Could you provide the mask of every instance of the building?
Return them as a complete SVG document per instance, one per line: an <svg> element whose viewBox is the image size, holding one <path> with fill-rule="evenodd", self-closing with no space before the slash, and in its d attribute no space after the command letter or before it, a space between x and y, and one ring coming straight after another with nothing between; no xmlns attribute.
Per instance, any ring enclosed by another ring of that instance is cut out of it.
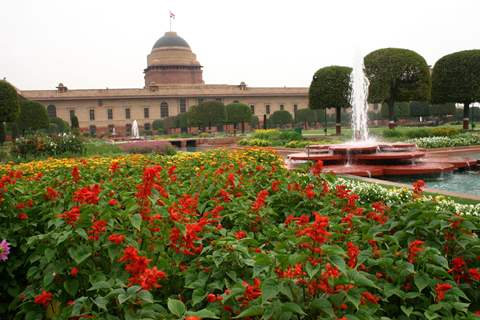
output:
<svg viewBox="0 0 480 320"><path fill-rule="evenodd" d="M238 85L205 84L203 80L202 67L186 41L174 32L167 32L164 36L157 40L147 58L147 67L144 71L145 84L144 88L108 89L91 89L73 90L60 83L55 90L22 90L22 95L26 98L37 101L45 105L50 116L60 117L69 123L73 115L77 116L81 130L95 134L104 134L115 130L116 134L123 135L129 135L132 121L137 120L139 127L149 131L153 121L186 112L191 106L196 105L206 100L218 100L226 104L234 102L246 103L260 119L278 110L287 110L293 114L297 109L308 107L308 88L278 87L249 87L243 82Z"/></svg>

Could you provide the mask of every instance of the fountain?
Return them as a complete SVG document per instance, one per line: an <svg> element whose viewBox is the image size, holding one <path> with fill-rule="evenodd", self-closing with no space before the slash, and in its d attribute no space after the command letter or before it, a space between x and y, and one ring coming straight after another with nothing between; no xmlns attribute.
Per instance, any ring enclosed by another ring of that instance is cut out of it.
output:
<svg viewBox="0 0 480 320"><path fill-rule="evenodd" d="M132 138L137 139L139 139L140 138L138 124L136 120L134 120L132 124L132 129L131 127L132 133Z"/></svg>
<svg viewBox="0 0 480 320"><path fill-rule="evenodd" d="M440 174L451 172L457 169L476 165L476 160L459 158L425 158L426 153L417 149L416 144L400 143L379 143L368 136L368 90L369 82L364 73L363 58L359 58L351 74L351 93L353 141L348 143L332 145L308 145L306 152L291 154L287 156L287 163L292 164L299 161L311 161L322 160L324 164L323 172L330 172L340 174L348 174L362 176L407 175Z"/></svg>

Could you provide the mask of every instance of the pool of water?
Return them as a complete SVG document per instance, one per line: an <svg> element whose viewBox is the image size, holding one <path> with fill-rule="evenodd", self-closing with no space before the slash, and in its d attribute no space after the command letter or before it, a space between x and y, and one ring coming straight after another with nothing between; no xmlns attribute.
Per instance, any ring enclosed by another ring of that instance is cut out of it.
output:
<svg viewBox="0 0 480 320"><path fill-rule="evenodd" d="M432 188L460 193L464 193L473 195L480 196L480 169L474 170L460 170L453 173L443 174L431 176L407 176L381 177L385 180L403 183L410 184L419 179L423 179L425 181L428 188ZM480 153L471 153L465 154L451 155L475 159L480 159Z"/></svg>

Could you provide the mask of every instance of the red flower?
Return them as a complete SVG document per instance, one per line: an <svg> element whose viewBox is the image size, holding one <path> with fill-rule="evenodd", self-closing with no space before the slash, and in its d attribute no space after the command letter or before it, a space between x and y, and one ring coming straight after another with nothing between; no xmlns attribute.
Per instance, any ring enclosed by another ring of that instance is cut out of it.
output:
<svg viewBox="0 0 480 320"><path fill-rule="evenodd" d="M17 219L24 220L28 219L28 215L26 213L22 212L23 213L19 213L17 217L19 218Z"/></svg>
<svg viewBox="0 0 480 320"><path fill-rule="evenodd" d="M242 285L245 287L245 291L243 295L240 299L243 305L248 305L249 301L253 300L261 296L262 292L260 288L261 282L261 280L257 278L254 278L254 284L252 285L248 284L245 280Z"/></svg>
<svg viewBox="0 0 480 320"><path fill-rule="evenodd" d="M185 320L203 320L199 317L195 316L187 316L186 315Z"/></svg>
<svg viewBox="0 0 480 320"><path fill-rule="evenodd" d="M261 209L265 204L265 201L269 194L270 193L266 190L261 190L257 195L257 197L255 201L252 205L252 209L253 211L257 211Z"/></svg>
<svg viewBox="0 0 480 320"><path fill-rule="evenodd" d="M321 173L323 169L323 161L321 160L317 160L314 166L313 165L311 171L314 176L320 175L319 174Z"/></svg>
<svg viewBox="0 0 480 320"><path fill-rule="evenodd" d="M279 191L279 186L281 182L277 180L274 180L273 182L272 180L271 189L274 193L275 192Z"/></svg>
<svg viewBox="0 0 480 320"><path fill-rule="evenodd" d="M235 234L236 239L239 240L244 238L248 235L247 234L245 231L241 230L239 232L238 230Z"/></svg>
<svg viewBox="0 0 480 320"><path fill-rule="evenodd" d="M99 236L101 232L102 233L106 231L106 227L107 223L105 220L96 220L91 226L89 231L88 232L90 241L91 240L99 240Z"/></svg>
<svg viewBox="0 0 480 320"><path fill-rule="evenodd" d="M371 293L367 291L366 291L362 293L362 303L366 303L367 301L374 304L378 304L380 298Z"/></svg>
<svg viewBox="0 0 480 320"><path fill-rule="evenodd" d="M37 295L34 300L34 303L37 304L42 305L46 308L50 303L52 299L53 294L44 290L43 290L41 294Z"/></svg>
<svg viewBox="0 0 480 320"><path fill-rule="evenodd" d="M112 174L114 173L118 170L119 166L119 165L118 161L112 161L109 169Z"/></svg>
<svg viewBox="0 0 480 320"><path fill-rule="evenodd" d="M217 300L216 295L211 293L207 295L207 301L211 303L216 302Z"/></svg>
<svg viewBox="0 0 480 320"><path fill-rule="evenodd" d="M53 201L59 196L59 193L54 189L50 187L47 187L46 190L45 198L48 200Z"/></svg>
<svg viewBox="0 0 480 320"><path fill-rule="evenodd" d="M78 202L82 204L98 204L99 199L98 196L100 192L100 186L97 184L94 185L85 187L75 191L74 195L73 200Z"/></svg>
<svg viewBox="0 0 480 320"><path fill-rule="evenodd" d="M452 288L452 285L451 285L447 283L440 283L436 285L435 289L437 297L437 303L443 300L444 300L446 292Z"/></svg>
<svg viewBox="0 0 480 320"><path fill-rule="evenodd" d="M144 290L148 290L161 287L159 283L158 285L158 280L166 278L166 273L162 271L158 270L156 266L154 266L154 267L150 269L146 268L143 272L136 277L134 277L130 278L130 283L133 284L139 284ZM136 281L132 281L133 278Z"/></svg>
<svg viewBox="0 0 480 320"><path fill-rule="evenodd" d="M305 189L305 194L308 199L313 199L315 196L314 188L313 184L308 184Z"/></svg>
<svg viewBox="0 0 480 320"><path fill-rule="evenodd" d="M413 188L413 190L414 194L418 196L419 194L420 196L423 191L424 186L425 188L425 184L424 180L418 180L412 184Z"/></svg>
<svg viewBox="0 0 480 320"><path fill-rule="evenodd" d="M409 252L408 257L408 261L411 263L415 263L415 260L418 253L424 250L421 246L424 244L424 241L419 240L415 240L411 242L410 242L408 247Z"/></svg>
<svg viewBox="0 0 480 320"><path fill-rule="evenodd" d="M80 208L78 207L74 207L69 211L67 211L62 214L59 214L58 217L65 220L66 223L71 225L74 226L75 222L78 221L78 220L80 216Z"/></svg>
<svg viewBox="0 0 480 320"><path fill-rule="evenodd" d="M480 281L480 272L478 268L477 269L473 268L472 268L468 270L469 273L472 278L477 281Z"/></svg>
<svg viewBox="0 0 480 320"><path fill-rule="evenodd" d="M121 234L113 234L108 237L108 240L118 245L124 242L125 236Z"/></svg>
<svg viewBox="0 0 480 320"><path fill-rule="evenodd" d="M357 258L360 252L359 248L354 244L352 242L348 242L347 245L347 254L349 258L348 265L350 268L354 268L356 266L357 262Z"/></svg>
<svg viewBox="0 0 480 320"><path fill-rule="evenodd" d="M108 204L111 206L115 206L119 203L118 202L116 199L113 199L109 200Z"/></svg>
<svg viewBox="0 0 480 320"><path fill-rule="evenodd" d="M77 267L73 267L72 269L71 267L70 274L72 277L76 277L78 273L78 271L79 271Z"/></svg>
<svg viewBox="0 0 480 320"><path fill-rule="evenodd" d="M73 167L73 168L71 172L72 177L74 181L74 182L78 182L80 179L80 174L79 170L77 166Z"/></svg>

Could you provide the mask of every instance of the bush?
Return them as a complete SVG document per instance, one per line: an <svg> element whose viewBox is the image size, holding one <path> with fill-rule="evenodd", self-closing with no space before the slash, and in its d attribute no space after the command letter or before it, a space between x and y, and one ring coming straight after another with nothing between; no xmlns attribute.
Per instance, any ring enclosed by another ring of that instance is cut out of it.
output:
<svg viewBox="0 0 480 320"><path fill-rule="evenodd" d="M35 132L42 129L49 130L49 119L45 107L41 104L37 102L21 98L20 101L20 114L17 120L17 124L18 128L22 134Z"/></svg>
<svg viewBox="0 0 480 320"><path fill-rule="evenodd" d="M403 136L403 134L400 130L394 129L389 129L387 130L383 130L382 135L383 137L390 138L398 138Z"/></svg>
<svg viewBox="0 0 480 320"><path fill-rule="evenodd" d="M418 138L407 140L411 143L415 143L418 147L425 148L437 148L454 147L461 146L480 145L480 136L472 134L467 133L449 137L445 136L438 136Z"/></svg>
<svg viewBox="0 0 480 320"><path fill-rule="evenodd" d="M287 142L284 146L288 148L304 148L309 145L314 143L310 141L289 141L291 142Z"/></svg>
<svg viewBox="0 0 480 320"><path fill-rule="evenodd" d="M83 142L79 137L72 134L62 134L49 136L42 134L28 135L16 139L15 143L12 144L10 152L13 156L23 158L33 157L52 156L71 154L81 154L84 150Z"/></svg>
<svg viewBox="0 0 480 320"><path fill-rule="evenodd" d="M272 124L273 126L278 127L283 127L289 125L293 123L293 118L290 112L289 112L285 110L280 110L276 111L269 117L268 122Z"/></svg>

